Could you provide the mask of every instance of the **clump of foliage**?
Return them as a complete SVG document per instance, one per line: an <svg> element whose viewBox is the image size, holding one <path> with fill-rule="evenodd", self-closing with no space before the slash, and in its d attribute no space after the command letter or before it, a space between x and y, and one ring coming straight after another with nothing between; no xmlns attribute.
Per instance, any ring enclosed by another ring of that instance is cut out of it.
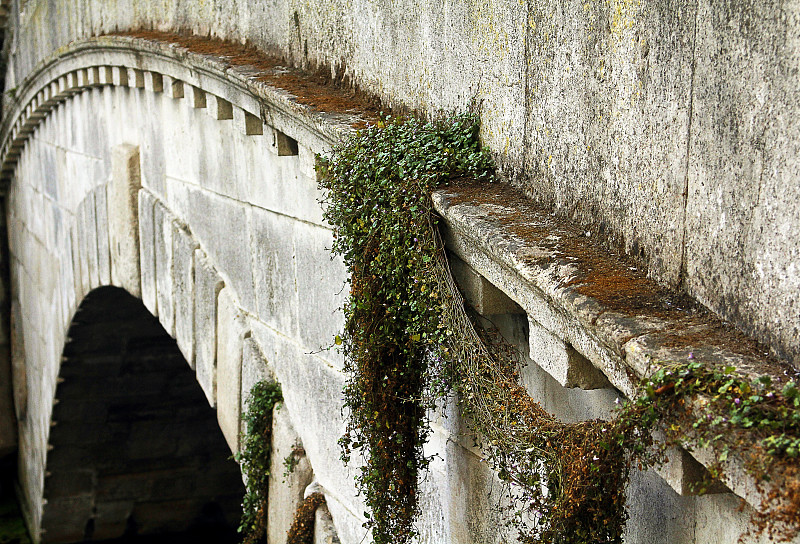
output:
<svg viewBox="0 0 800 544"><path fill-rule="evenodd" d="M619 419L634 422L644 428L651 428L660 421L667 445L714 449L716 462L709 468L712 477L723 477L729 462L741 463L759 487L765 497L754 518L756 532L768 530L771 537L789 541L800 532L800 486L798 464L800 453L800 392L794 379L787 379L783 386L765 375L753 381L739 375L734 367L713 368L694 361L678 365L665 366L644 382L642 396L626 406Z"/></svg>
<svg viewBox="0 0 800 544"><path fill-rule="evenodd" d="M298 507L287 535L287 539L286 544L313 544L314 540L315 514L318 507L325 503L325 499L322 493L316 492L311 494L302 501Z"/></svg>
<svg viewBox="0 0 800 544"><path fill-rule="evenodd" d="M267 523L267 508L271 455L272 419L273 408L282 400L281 386L276 382L260 381L251 389L247 402L248 407L244 419L247 432L243 438L242 451L236 455L236 460L240 463L247 487L243 500L243 512L239 528L239 532L244 534L244 544L255 544L264 541Z"/></svg>
<svg viewBox="0 0 800 544"><path fill-rule="evenodd" d="M652 465L663 459L663 450L652 448L652 431L667 421L678 421L684 412L688 419L696 402L712 402L721 411L727 394L736 394L728 420L746 430L771 427L756 415L769 412L773 433L758 442L768 459L797 455L799 434L776 422L795 419L797 390L790 387L780 393L785 410L760 404L768 395L749 394L758 388L725 376L700 374L700 367L692 365L671 372L687 373L683 382L665 383L667 369L644 384L645 396L627 405L613 422L595 420L569 424L561 423L534 401L518 383L518 362L511 348L491 341L468 313L449 271L430 196L434 188L463 179L493 181L493 166L488 153L479 146L477 120L470 116L457 116L438 122L387 118L337 147L330 158L318 161L321 184L325 192L326 219L334 228L334 252L341 255L350 272L350 295L344 307L346 325L336 340L346 356L345 404L350 419L341 442L345 462L356 449L366 456L358 481L370 511L366 515L376 544L409 543L416 534L413 523L418 510L417 481L430 462L421 451L430 430L425 416L438 396L453 390L489 462L511 489L517 502L516 523L522 542L563 544L620 543L626 519L625 490L632 466ZM721 445L725 439L712 433L719 421L694 418L688 429L673 422L668 444L686 444L686 433L698 437L698 445ZM781 521L799 526L794 516L771 507ZM797 506L800 493L793 489L793 494L789 502ZM718 395L707 400L707 393L715 387Z"/></svg>
<svg viewBox="0 0 800 544"><path fill-rule="evenodd" d="M416 534L412 524L418 508L416 491L419 472L429 465L421 449L430 431L425 420L429 402L422 399L433 372L431 364L450 330L440 325L441 305L435 272L440 252L429 193L439 185L457 177L488 178L493 168L488 154L478 146L478 124L470 117L459 117L448 122L424 123L415 119L386 119L378 126L363 131L335 150L332 159L320 159L321 186L326 190L325 217L334 228L334 252L342 255L351 273L350 298L344 308L346 326L338 341L346 355L348 379L344 392L345 404L350 413L347 431L341 441L346 461L354 448L365 452L368 458L358 480L371 512L370 523L376 544L404 544Z"/></svg>

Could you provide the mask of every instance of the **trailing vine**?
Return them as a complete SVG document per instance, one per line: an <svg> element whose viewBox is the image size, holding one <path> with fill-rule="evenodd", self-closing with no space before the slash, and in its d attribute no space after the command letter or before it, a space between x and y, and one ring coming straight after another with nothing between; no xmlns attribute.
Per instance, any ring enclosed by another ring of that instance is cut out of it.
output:
<svg viewBox="0 0 800 544"><path fill-rule="evenodd" d="M314 540L315 519L315 515L317 508L326 502L323 493L316 492L311 494L307 497L299 504L287 535L286 544L313 544Z"/></svg>
<svg viewBox="0 0 800 544"><path fill-rule="evenodd" d="M766 477L768 464L787 459L787 474L797 470L792 461L800 448L796 387L768 394L765 383L748 385L726 371L721 375L693 364L663 370L643 384L643 397L627 404L613 421L594 420L568 424L558 421L529 396L518 380L518 362L511 348L490 340L467 311L450 273L429 194L437 187L464 179L494 181L493 165L488 153L479 146L477 118L456 116L429 124L416 119L384 118L380 124L360 132L318 162L326 219L334 228L333 252L341 255L350 272L350 295L344 307L345 328L336 339L346 357L344 399L348 415L347 431L340 441L346 463L355 449L366 457L357 481L369 508L367 525L376 544L406 544L416 535L413 523L418 510L417 481L429 463L421 449L430 432L426 415L437 397L453 390L487 458L501 479L508 482L518 506L515 519L521 541L565 544L620 543L626 521L625 490L632 466L649 466L663 460L663 448L653 448L652 431L668 420L667 444L719 447L721 461L735 445L717 431L721 423L743 431L738 446L753 439L753 428L770 432L756 441L761 453L746 464L759 481ZM791 485L773 492L761 509L791 533L799 528L800 491ZM729 418L707 420L697 417L696 403L709 403L722 414L728 394L735 394Z"/></svg>
<svg viewBox="0 0 800 544"><path fill-rule="evenodd" d="M264 542L267 524L267 505L270 473L273 408L282 400L281 386L276 382L268 381L260 381L251 389L247 402L247 408L244 418L246 428L241 451L235 457L241 466L247 489L243 499L243 512L238 531L244 535L243 544L254 544Z"/></svg>
<svg viewBox="0 0 800 544"><path fill-rule="evenodd" d="M386 119L376 128L365 130L335 151L332 160L320 159L321 186L326 190L325 217L334 227L333 252L341 254L351 273L350 298L344 308L346 323L343 333L336 340L346 355L344 401L350 415L346 432L341 441L344 460L348 462L352 448L363 451L367 457L358 480L371 514L369 523L376 544L405 544L416 534L412 524L418 510L416 489L419 472L429 465L421 450L429 432L425 412L432 402L424 398L433 378L442 375L434 368L450 330L440 320L442 302L438 290L436 275L440 250L429 193L440 184L458 176L490 178L493 166L487 153L478 146L476 120L462 116L447 123L425 124L417 120Z"/></svg>

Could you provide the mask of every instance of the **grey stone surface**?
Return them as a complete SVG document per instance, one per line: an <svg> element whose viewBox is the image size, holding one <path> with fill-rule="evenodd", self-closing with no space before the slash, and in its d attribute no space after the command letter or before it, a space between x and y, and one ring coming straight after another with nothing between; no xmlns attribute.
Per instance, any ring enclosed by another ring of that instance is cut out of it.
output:
<svg viewBox="0 0 800 544"><path fill-rule="evenodd" d="M80 204L78 209L79 221L78 225L81 244L80 248L82 267L82 272L86 272L86 277L89 282L84 284L87 291L100 285L98 255L98 234L96 224L96 208L94 194L90 192L84 201Z"/></svg>
<svg viewBox="0 0 800 544"><path fill-rule="evenodd" d="M90 267L91 223L84 208L108 178L113 184L111 148L127 142L140 146L143 189L138 216L142 284L152 312L190 297L198 379L211 403L219 402L218 416L234 450L238 411L246 386L265 374L262 360L269 361L284 388L287 412L325 491L337 531L344 543L361 542L364 509L352 484L358 464L342 467L336 442L341 433L341 360L333 352L320 351L340 328L345 272L339 261L330 262L330 231L321 225L312 153L325 151L333 135L349 130L344 114L338 119L302 113L302 107L253 79L253 71L221 70L212 58L198 58L170 46L131 46L131 38L101 38L62 49L63 56L30 81L55 80L60 103L47 112L22 99L18 126L31 139L21 143L9 197L12 286L20 307L20 333L24 333L29 417L21 425L21 461L30 520L42 516L37 491L44 480L46 443L66 319L94 282L102 282L102 266ZM695 263L697 255L727 259L734 246L722 241L728 231L713 222L729 207L712 201L728 172L708 157L714 138L707 132L729 128L703 114L714 107L713 85L701 71L723 70L685 48L693 48L695 11L682 3L502 4L493 0L479 7L457 2L444 20L421 20L441 5L420 5L417 28L404 15L409 5L361 5L367 15L381 15L384 26L398 35L379 34L359 21L352 22L354 32L338 34L385 45L438 28L451 32L427 37L398 53L405 60L431 51L462 35L461 51L479 51L447 84L402 93L415 84L407 65L381 79L387 86L379 91L394 101L424 104L424 109L462 101L466 83L480 73L471 95L483 100L484 140L503 161L506 172L527 174L514 180L545 201L552 200L562 215L574 215L580 222L605 221L581 230L570 242L596 248L606 236L624 243L634 253L644 246L651 274L673 283L683 257L676 261L676 247L682 251L681 172L688 172L689 209L700 213L696 227L688 220L685 286L712 307L716 280ZM451 228L448 243L479 274L471 278L499 290L527 314L500 313L491 316L515 345L526 349L538 339L551 348L545 360L528 358L520 376L529 392L564 421L611 416L619 393L608 387L591 391L564 388L580 381L570 378L570 354L600 370L626 395L636 390L630 371L646 375L655 356L678 361L682 349L666 350L663 329L681 326L680 320L626 312L581 292L575 280L582 264L564 257L567 247L551 240L534 244L491 226L492 218L524 221L524 229L551 228L566 243L567 229L550 215L500 204L446 208L436 201ZM423 542L493 542L513 535L500 534L496 482L456 418L437 422L429 450L444 455L421 492ZM676 496L657 474L636 477L630 490L632 520L626 542L729 542L748 516L723 496L710 500ZM722 8L699 5L698 50L751 51L719 22L737 23ZM126 67L126 85L68 95L69 75L89 64ZM259 112L258 125L266 135L248 135L244 117L236 125L191 107L192 89L202 89L208 110L214 106L212 95L229 103L237 111ZM317 36L351 9L336 1L329 6L296 6L301 35ZM758 358L705 345L697 353L712 363L747 364L748 372L758 370ZM162 17L174 20L145 1L139 11L100 6L97 13L124 21ZM51 40L31 45L26 29L15 38L21 55L44 55L72 30L59 28ZM779 206L768 170L754 212L793 209ZM218 22L221 35L242 29L278 40L281 31L248 27L244 19ZM183 81L181 100L157 92L145 74L162 73L162 84L174 90L171 81ZM298 155L279 155L272 129L298 141ZM736 493L757 504L759 497L741 474L733 477ZM181 285L194 247L196 287L190 296ZM284 8L241 2L241 14L275 13ZM365 79L382 72L380 58L360 73L357 62L348 69ZM36 96L42 87L18 80L20 96ZM207 15L205 6L184 7L187 22ZM784 253L791 236L778 237L770 260ZM737 171L730 175L733 195L748 175ZM437 81L438 70L413 72L417 80ZM216 299L225 280L235 302ZM765 223L764 241L771 230L787 228L779 220ZM14 57L9 87L25 59ZM156 199L170 217L152 218ZM311 55L334 45L312 41ZM764 285L781 274L764 268ZM183 346L179 314L175 314L175 334ZM35 26L41 12L31 10L27 23ZM785 275L789 292L794 272L788 264ZM173 446L167 439L152 445L166 451ZM687 110L687 95L697 105L691 118ZM686 75L697 65L693 91ZM173 230L175 218L192 232ZM312 31L303 26L312 19L322 25ZM136 70L142 70L144 88L137 87ZM700 132L695 147L689 122ZM691 277L711 278L704 288ZM53 4L45 0L36 5L47 11ZM5 102L15 124L14 103ZM751 311L755 324L764 308ZM59 271L77 264L77 274Z"/></svg>
<svg viewBox="0 0 800 544"><path fill-rule="evenodd" d="M195 369L195 330L194 307L195 271L194 267L195 257L195 251L199 247L187 229L176 221L172 223L172 255L173 263L172 272L173 300L175 311L175 338L180 349L191 368Z"/></svg>
<svg viewBox="0 0 800 544"><path fill-rule="evenodd" d="M195 355L195 367L197 379L204 391L211 406L216 406L216 391L217 371L216 367L217 329L217 298L224 285L224 283L201 249L196 249L194 257L195 261L194 316Z"/></svg>
<svg viewBox="0 0 800 544"><path fill-rule="evenodd" d="M106 186L101 186L93 191L95 207L95 212L97 240L98 280L98 285L111 285L111 272L109 227Z"/></svg>
<svg viewBox="0 0 800 544"><path fill-rule="evenodd" d="M306 488L314 480L314 473L305 454L300 437L295 430L286 409L279 404L273 411L272 446L272 453L270 467L271 474L269 488L267 544L284 544L298 506L302 502ZM293 471L287 471L284 463L289 458L294 465Z"/></svg>
<svg viewBox="0 0 800 544"><path fill-rule="evenodd" d="M236 201L218 196L210 192L189 188L188 193L189 207L187 220L196 239L212 261L216 264L219 270L224 270L227 282L234 290L240 303L245 310L252 311L256 308L253 280L252 263L250 249L249 213L248 206Z"/></svg>
<svg viewBox="0 0 800 544"><path fill-rule="evenodd" d="M225 99L212 94L207 94L206 97L208 112L215 120L233 120L233 111L231 103L226 100Z"/></svg>
<svg viewBox="0 0 800 544"><path fill-rule="evenodd" d="M139 148L128 143L112 148L112 175L108 186L107 203L108 207L109 241L111 256L111 274L114 284L119 285L135 296L142 297L139 246L139 225L138 196L141 184Z"/></svg>
<svg viewBox="0 0 800 544"><path fill-rule="evenodd" d="M157 301L158 317L162 325L171 336L175 337L175 313L173 289L173 243L172 239L174 215L160 202L156 201L153 213L154 238L155 276L155 293Z"/></svg>
<svg viewBox="0 0 800 544"><path fill-rule="evenodd" d="M297 275L297 261L295 243L295 226L293 221L283 216L254 207L251 214L251 239L254 268L253 272L256 288L257 313L263 321L290 336L298 336L300 327Z"/></svg>
<svg viewBox="0 0 800 544"><path fill-rule="evenodd" d="M243 341L242 353L241 397L244 408L246 402L254 385L264 380L275 381L274 370L271 364L266 358L259 348L258 344L252 337L251 333L247 332ZM242 413L246 410L243 408Z"/></svg>
<svg viewBox="0 0 800 544"><path fill-rule="evenodd" d="M155 230L154 213L155 199L147 190L140 190L138 194L138 232L140 258L141 286L141 296L145 305L153 315L158 315L155 257Z"/></svg>
<svg viewBox="0 0 800 544"><path fill-rule="evenodd" d="M475 310L479 314L485 316L503 314L525 314L524 310L504 293L479 274L455 255L449 256L448 260L451 272L466 300Z"/></svg>
<svg viewBox="0 0 800 544"><path fill-rule="evenodd" d="M698 2L696 71L693 92L692 143L689 152L686 258L688 289L700 301L772 347L774 352L800 366L800 328L796 317L800 315L800 283L798 229L800 186L796 181L800 167L800 148L795 120L800 106L795 74L799 66L800 22L796 5L785 11L775 2L740 2L724 6L705 1Z"/></svg>
<svg viewBox="0 0 800 544"><path fill-rule="evenodd" d="M243 349L242 345L244 333L244 319L238 306L235 296L230 287L225 287L220 291L217 301L217 344L216 349L217 371L217 386L216 390L217 414L219 425L232 452L237 453L240 448L241 392L242 375L241 370Z"/></svg>
<svg viewBox="0 0 800 544"><path fill-rule="evenodd" d="M313 540L314 544L341 544L336 531L332 517L327 505L323 504L315 511L315 523Z"/></svg>
<svg viewBox="0 0 800 544"><path fill-rule="evenodd" d="M480 106L484 139L510 176L531 194L554 206L560 215L576 217L596 238L613 240L648 265L652 276L676 286L682 284L707 304L771 344L780 355L794 357L796 315L775 305L795 290L791 251L797 239L785 231L786 220L797 217L792 193L778 191L793 176L791 123L798 106L793 90L797 17L770 1L752 10L747 1L724 6L669 0L647 3L504 3L491 0L478 6L465 1L445 5L408 0L393 5L328 2L312 5L210 2L177 9L175 2L142 1L136 9L98 5L95 0L73 0L65 4L42 2L40 9L27 12L13 40L8 87L18 86L37 63L65 44L93 34L133 27L179 28L251 43L266 50L280 49L300 66L320 62L340 69L389 103L432 112L464 108L471 99ZM764 23L759 33L750 32L752 16ZM721 231L719 206L730 206ZM73 17L82 21L67 25L52 24ZM747 213L754 194L761 194Z"/></svg>
<svg viewBox="0 0 800 544"><path fill-rule="evenodd" d="M243 134L250 136L264 135L264 128L261 119L256 115L240 108L233 108L233 120L237 130Z"/></svg>
<svg viewBox="0 0 800 544"><path fill-rule="evenodd" d="M333 243L333 236L330 230L305 223L297 222L294 236L295 241L297 265L296 280L298 299L298 317L300 321L299 337L305 346L314 352L321 352L332 348L335 335L341 330L344 324L341 308L344 303L347 292L346 284L347 272L340 257L331 258L329 249ZM330 361L337 360L336 352L332 350L327 352L326 358Z"/></svg>
<svg viewBox="0 0 800 544"><path fill-rule="evenodd" d="M528 332L529 354L530 358L551 375L561 385L565 387L576 387L584 389L596 389L610 386L607 377L586 358L569 345L536 322L529 318L528 323Z"/></svg>

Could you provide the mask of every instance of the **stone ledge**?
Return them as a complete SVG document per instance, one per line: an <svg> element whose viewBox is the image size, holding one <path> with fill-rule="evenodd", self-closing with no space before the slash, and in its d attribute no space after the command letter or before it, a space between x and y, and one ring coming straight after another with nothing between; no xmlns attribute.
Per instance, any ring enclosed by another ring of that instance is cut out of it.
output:
<svg viewBox="0 0 800 544"><path fill-rule="evenodd" d="M683 362L690 358L706 364L722 367L733 366L750 378L767 375L779 378L794 370L788 363L771 357L761 346L684 295L665 289L619 257L602 249L576 227L554 218L506 184L450 185L433 194L434 206L446 221L448 246L465 262L522 308L552 334L565 341L605 372L608 360L622 364L625 372L607 374L612 384L626 394L634 393L640 381L666 364ZM602 351L607 361L603 362L593 351ZM594 350L584 350L581 345L591 343ZM586 333L580 338L575 327Z"/></svg>
<svg viewBox="0 0 800 544"><path fill-rule="evenodd" d="M761 346L687 297L659 286L640 270L594 244L587 233L561 220L557 220L506 184L480 184L458 183L439 190L433 196L434 206L444 219L446 244L458 257L522 308L542 332L560 345L576 351L584 357L555 357L543 368L564 386L579 385L576 381L568 383L567 376L585 374L585 369L569 368L572 360L585 364L586 360L603 372L613 386L630 398L636 395L639 382L664 366L694 360L712 367L734 367L750 380L767 374L777 380L797 371L787 363L771 357ZM769 485L758 486L744 468L744 460L733 453L726 464L726 485L757 509L769 490ZM668 481L679 493L686 493L693 476L692 461L667 465ZM691 452L694 458L706 467L717 461L710 449Z"/></svg>

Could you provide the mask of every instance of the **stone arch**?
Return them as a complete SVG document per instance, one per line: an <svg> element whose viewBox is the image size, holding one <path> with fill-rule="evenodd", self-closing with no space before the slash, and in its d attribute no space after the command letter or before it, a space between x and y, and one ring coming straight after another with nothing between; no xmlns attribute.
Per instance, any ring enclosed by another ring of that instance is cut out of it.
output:
<svg viewBox="0 0 800 544"><path fill-rule="evenodd" d="M74 43L44 64L19 86L17 107L5 118L1 177L8 183L9 222L13 224L10 254L17 355L27 376L30 404L20 422L20 477L27 522L35 534L48 514L45 467L52 419L62 361L61 352L72 315L85 295L110 284L137 295L175 341L204 391L231 450L238 450L242 398L269 361L286 361L278 378L288 386L287 407L323 404L322 416L300 432L316 465L324 468L319 477L326 489L348 489L330 508L341 513L361 510L351 503L352 474L338 470L338 451L333 447L340 432L338 360L313 354L339 329L334 317L325 321L309 318L333 315L343 280L342 271L316 265L329 262L327 248L330 231L322 223L315 192L314 153L323 151L354 115L323 124L324 115L289 101L283 93L252 81L246 69L230 68L219 61L160 44L116 36ZM166 187L164 164L170 160L191 174L187 201ZM218 179L225 169L207 170L216 164L249 169L245 184ZM246 160L218 144L225 137L248 151ZM217 235L216 226L231 227L238 244ZM166 125L184 131L185 140L161 132ZM296 274L295 258L315 268ZM214 151L218 160L194 160ZM268 286L255 293L256 281L269 282ZM361 534L361 520L355 519L353 532ZM174 145L167 153L158 146L170 142ZM303 296L302 308L289 308ZM317 390L307 389L306 382L318 383ZM218 222L197 223L197 216ZM310 324L303 330L297 324L303 319Z"/></svg>
<svg viewBox="0 0 800 544"><path fill-rule="evenodd" d="M214 410L208 406L203 393L172 338L138 300L120 288L104 287L91 291L81 303L70 326L59 375L47 454L41 534L41 542L70 542L193 530L201 541L235 542L243 488L240 471L218 426Z"/></svg>

